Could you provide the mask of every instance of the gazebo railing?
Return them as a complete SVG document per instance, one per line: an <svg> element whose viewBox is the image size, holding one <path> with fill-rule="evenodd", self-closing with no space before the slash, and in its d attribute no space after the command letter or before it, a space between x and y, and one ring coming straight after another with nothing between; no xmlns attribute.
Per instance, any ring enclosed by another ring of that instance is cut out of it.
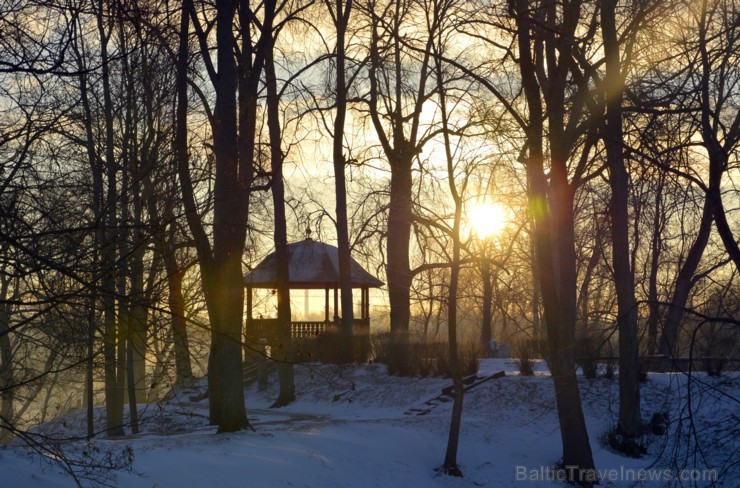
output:
<svg viewBox="0 0 740 488"><path fill-rule="evenodd" d="M317 337L331 331L335 331L339 325L333 321L293 321L291 324L291 338L296 339ZM277 327L278 323L277 319L271 318L260 318L250 320L247 325L247 336L257 339L266 339L271 340L277 338ZM358 333L367 333L369 326L369 319L365 318L355 319L355 331Z"/></svg>
<svg viewBox="0 0 740 488"><path fill-rule="evenodd" d="M302 321L298 322L291 322L291 337L295 339L302 338L308 338L320 336L329 330L332 330L335 326L334 322L316 321Z"/></svg>

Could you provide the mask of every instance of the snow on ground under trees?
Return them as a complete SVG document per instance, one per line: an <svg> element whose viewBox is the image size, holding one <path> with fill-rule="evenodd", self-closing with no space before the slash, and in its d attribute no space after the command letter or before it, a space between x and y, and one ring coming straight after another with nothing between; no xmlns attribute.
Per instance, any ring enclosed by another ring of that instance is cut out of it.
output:
<svg viewBox="0 0 740 488"><path fill-rule="evenodd" d="M513 360L492 359L481 361L479 377L505 370L507 376L482 383L466 394L458 459L465 478L440 477L434 470L443 462L452 402L425 402L438 396L451 380L436 378L389 377L384 366L377 364L348 367L312 365L296 366L297 402L281 409L268 409L277 394L276 385L261 393L253 385L244 390L250 421L255 430L217 436L207 421L208 401L190 401L207 387L204 378L172 394L166 402L141 406L141 434L115 440L67 441L60 446L72 460L84 452L99 456L106 452L134 454L131 469L108 473L107 484L120 487L270 486L275 487L435 487L502 486L557 486L558 473L550 468L557 464L561 449L552 381L542 363L534 377L519 376ZM605 444L604 435L616 422L618 406L618 378L581 379L581 391L597 469L602 470L602 486L712 485L703 478L719 477L718 486L740 487L740 373L728 373L716 379L697 372L690 377L682 374L650 374L642 389L642 417L648 422L654 413L666 413L670 422L667 436L646 435L649 454L637 460L613 453ZM75 482L52 463L43 460L16 442L0 451L1 487L74 486ZM85 435L85 412L73 411L38 428L39 432L58 437ZM102 427L104 412L100 408L96 422Z"/></svg>

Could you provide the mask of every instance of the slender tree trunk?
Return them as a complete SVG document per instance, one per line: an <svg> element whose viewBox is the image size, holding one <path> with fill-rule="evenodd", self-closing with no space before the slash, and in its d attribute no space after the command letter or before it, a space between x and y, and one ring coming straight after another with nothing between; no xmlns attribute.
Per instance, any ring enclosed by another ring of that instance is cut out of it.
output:
<svg viewBox="0 0 740 488"><path fill-rule="evenodd" d="M113 106L110 83L110 66L107 46L112 30L106 31L105 22L111 12L103 12L104 6L100 4L97 13L97 25L100 42L103 98L104 105L103 110L105 129L105 172L107 183L104 216L104 235L101 254L102 267L101 292L104 318L103 329L106 409L106 428L109 436L123 435L123 389L119 379L116 346L119 335L117 330L115 290L117 223L116 203L117 195L116 184L117 164L114 149L115 142L113 120Z"/></svg>
<svg viewBox="0 0 740 488"><path fill-rule="evenodd" d="M694 278L710 236L712 221L717 224L720 235L731 258L735 259L732 235L728 235L723 224L724 210L722 206L720 186L727 161L727 152L719 143L717 136L716 110L712 108L710 101L713 69L708 50L708 1L702 0L701 13L698 26L699 36L698 43L701 59L700 103L701 107L701 129L703 141L709 157L709 179L698 233L679 272L673 295L666 319L660 344L660 353L668 355L678 354L681 345L677 343L684 310L691 290L694 284ZM734 131L726 135L725 145L730 148L737 140L740 129L740 115L736 115Z"/></svg>
<svg viewBox="0 0 740 488"><path fill-rule="evenodd" d="M618 39L616 29L616 8L617 0L602 0L601 24L606 64L606 87L607 111L604 135L611 191L612 256L618 305L619 353L619 387L620 391L618 431L629 439L638 437L643 433L640 411L639 368L639 356L637 326L637 306L630 260L628 207L629 181L622 150L623 136L621 107L623 88Z"/></svg>
<svg viewBox="0 0 740 488"><path fill-rule="evenodd" d="M347 92L345 70L345 35L352 7L352 0L335 0L334 15L337 38L336 45L336 110L334 122L333 147L333 158L335 181L338 252L341 298L341 318L340 333L342 337L342 349L340 353L340 358L345 364L353 361L353 333L354 321L353 298L351 278L351 262L348 225L345 168L346 164L344 154L344 134L347 105Z"/></svg>
<svg viewBox="0 0 740 488"><path fill-rule="evenodd" d="M437 77L437 84L447 167L447 177L450 190L455 206L452 234L452 257L448 301L448 333L449 359L454 391L450 428L443 467L445 473L452 476L463 476L462 472L458 465L457 456L462 418L464 398L464 389L462 371L458 353L457 330L457 300L460 266L460 230L463 200L457 189L455 178L454 164L448 124L447 102L443 78L442 61L439 56L435 56L435 62ZM444 15L444 11L434 12L440 16ZM441 42L436 48L442 49Z"/></svg>
<svg viewBox="0 0 740 488"><path fill-rule="evenodd" d="M677 276L672 298L667 312L659 347L659 353L669 356L679 353L677 342L680 324L690 292L693 287L693 279L706 247L708 243L711 230L713 212L710 201L709 193L707 193L702 212L698 233Z"/></svg>
<svg viewBox="0 0 740 488"><path fill-rule="evenodd" d="M655 355L657 350L658 331L658 327L661 316L658 301L658 289L657 284L660 261L660 257L662 250L662 234L664 227L661 218L664 208L662 200L662 194L664 186L664 176L661 174L655 193L655 200L653 222L653 234L651 240L651 253L650 268L648 280L648 300L649 312L647 328L648 330L648 355L651 356Z"/></svg>
<svg viewBox="0 0 740 488"><path fill-rule="evenodd" d="M3 273L0 279L0 388L0 446L4 445L13 438L13 434L9 428L13 417L13 405L15 398L12 349L9 330L11 315L11 303L8 299L10 284L10 278L6 276L3 268Z"/></svg>
<svg viewBox="0 0 740 488"><path fill-rule="evenodd" d="M287 230L285 206L285 194L283 176L283 156L281 144L282 140L279 116L279 98L277 92L275 67L273 56L273 46L271 42L265 66L267 90L267 106L272 176L271 185L275 222L274 237L277 265L277 285L278 315L277 333L279 343L272 348L273 357L279 361L278 370L280 381L280 392L278 398L271 407L279 407L287 405L295 400L295 392L293 366L293 347L291 333L291 317L289 271L289 255L287 247Z"/></svg>
<svg viewBox="0 0 740 488"><path fill-rule="evenodd" d="M180 383L193 377L190 355L185 312L185 303L182 288L184 271L178 265L174 251L164 250L163 256L167 275L168 293L168 303L172 322L173 340L176 368L176 382ZM174 229L168 242L174 243Z"/></svg>
<svg viewBox="0 0 740 488"><path fill-rule="evenodd" d="M484 262L481 266L481 276L483 284L482 309L481 345L482 350L486 358L489 352L489 344L492 339L492 311L493 289L491 281L490 263Z"/></svg>
<svg viewBox="0 0 740 488"><path fill-rule="evenodd" d="M84 48L75 40L73 48L80 71L79 80L80 99L83 111L83 122L85 130L87 158L92 176L92 213L94 217L93 228L94 226L91 271L91 287L89 299L87 342L86 375L85 381L86 417L87 437L91 438L94 434L94 348L97 326L97 310L101 269L101 259L100 252L102 244L105 240L103 221L102 195L103 191L103 177L102 164L97 153L93 131L93 123L88 86L88 80L83 52Z"/></svg>
<svg viewBox="0 0 740 488"><path fill-rule="evenodd" d="M701 129L703 142L709 156L710 173L715 175L716 183L708 187L708 195L713 211L714 222L723 244L729 256L733 261L736 267L740 272L740 249L728 222L721 195L721 183L722 175L727 169L730 154L740 138L740 113L735 113L733 123L719 122L721 112L713 108L711 100L711 90L717 88L712 86L713 82L711 78L714 70L709 50L708 27L710 23L707 0L702 1L699 31L699 49L701 57ZM731 41L729 48L719 62L726 62L726 56L734 56L734 52L738 47ZM721 137L718 133L720 126L730 127ZM732 22L734 11L730 15L725 14L724 22ZM714 106L718 108L724 103L718 100ZM726 94L718 92L717 97L721 99Z"/></svg>

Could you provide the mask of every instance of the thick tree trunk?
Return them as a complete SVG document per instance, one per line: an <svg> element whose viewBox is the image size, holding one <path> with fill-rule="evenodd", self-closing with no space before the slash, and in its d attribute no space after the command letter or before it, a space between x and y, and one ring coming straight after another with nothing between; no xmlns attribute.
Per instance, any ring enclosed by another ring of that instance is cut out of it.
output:
<svg viewBox="0 0 740 488"><path fill-rule="evenodd" d="M431 48L438 23L433 23L420 64L418 83L412 96L404 85L403 64L403 37L402 26L407 5L401 1L393 3L386 11L372 13L372 32L370 41L369 94L369 114L391 168L390 197L386 237L387 253L386 274L388 283L390 314L389 369L392 374L408 374L410 305L412 275L409 262L411 227L413 219L412 208L412 165L415 157L421 150L418 135L422 107L427 97L426 85L430 70ZM410 98L415 98L408 113L404 111ZM380 46L381 40L387 41L388 45Z"/></svg>
<svg viewBox="0 0 740 488"><path fill-rule="evenodd" d="M410 240L412 217L412 178L410 161L402 157L391 163L391 186L387 236L387 274L390 310L390 347L389 370L392 374L408 374L410 303L410 293L412 278L409 260Z"/></svg>
<svg viewBox="0 0 740 488"><path fill-rule="evenodd" d="M593 475L594 462L583 413L575 369L574 345L576 320L577 316L573 208L573 191L567 179L565 139L563 124L564 65L557 66L552 75L554 86L547 92L552 96L548 100L551 157L550 190L544 173L544 113L532 49L530 7L527 0L517 0L516 7L521 74L529 115L526 131L529 155L526 167L529 186L529 202L534 222L534 238L538 277L543 304L551 356L550 363L555 389L563 452L563 464L574 469L567 472L572 481L591 486L596 480L583 479L582 475ZM568 25L578 20L578 12L568 12ZM547 39L547 48L554 50L554 39ZM549 60L557 57L549 53Z"/></svg>
<svg viewBox="0 0 740 488"><path fill-rule="evenodd" d="M176 382L181 383L193 376L189 348L189 341L187 333L187 325L185 315L185 303L182 290L183 272L178 266L175 259L174 253L168 253L165 257L165 266L167 274L168 286L168 302L172 323L174 352L175 356L176 370Z"/></svg>
<svg viewBox="0 0 740 488"><path fill-rule="evenodd" d="M611 190L612 256L614 272L614 280L618 305L619 353L619 414L618 429L621 434L630 438L640 437L642 431L640 409L639 370L639 356L637 326L638 317L633 278L629 256L629 211L628 207L629 181L622 150L623 136L621 107L623 87L618 40L616 29L616 0L602 0L601 24L606 63L606 74L605 78L607 106L606 123L603 136L606 149Z"/></svg>
<svg viewBox="0 0 740 488"><path fill-rule="evenodd" d="M206 282L212 293L206 296L211 321L212 333L211 355L209 359L209 376L211 421L219 426L219 432L231 432L247 427L247 422L242 383L241 333L243 308L243 286L241 261L243 253L246 231L246 218L245 211L249 188L241 187L239 177L239 156L237 148L237 102L236 95L238 72L235 57L235 41L233 28L236 6L234 2L221 0L217 2L216 34L218 75L214 84L216 91L214 139L215 168L213 230L213 273Z"/></svg>

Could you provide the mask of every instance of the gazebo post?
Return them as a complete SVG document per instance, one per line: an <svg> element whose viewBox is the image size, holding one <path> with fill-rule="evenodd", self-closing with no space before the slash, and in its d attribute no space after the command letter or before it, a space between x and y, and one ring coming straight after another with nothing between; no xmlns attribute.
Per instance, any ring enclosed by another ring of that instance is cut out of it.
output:
<svg viewBox="0 0 740 488"><path fill-rule="evenodd" d="M251 327L252 327L252 286L246 286L246 317L244 329L244 347L243 345L244 353L244 360L246 364L248 357L248 350L247 345Z"/></svg>
<svg viewBox="0 0 740 488"><path fill-rule="evenodd" d="M325 289L325 322L329 323L329 288L328 285Z"/></svg>
<svg viewBox="0 0 740 488"><path fill-rule="evenodd" d="M251 286L247 286L246 289L246 297L247 303L246 301L247 311L247 325L248 323L249 325L252 320L252 292L253 290Z"/></svg>
<svg viewBox="0 0 740 488"><path fill-rule="evenodd" d="M334 287L334 321L335 325L338 325L339 321L338 306L339 306L338 293L338 288Z"/></svg>
<svg viewBox="0 0 740 488"><path fill-rule="evenodd" d="M363 296L364 298L363 303L364 309L362 315L363 315L363 319L369 319L369 289L370 288L367 287L363 288Z"/></svg>

